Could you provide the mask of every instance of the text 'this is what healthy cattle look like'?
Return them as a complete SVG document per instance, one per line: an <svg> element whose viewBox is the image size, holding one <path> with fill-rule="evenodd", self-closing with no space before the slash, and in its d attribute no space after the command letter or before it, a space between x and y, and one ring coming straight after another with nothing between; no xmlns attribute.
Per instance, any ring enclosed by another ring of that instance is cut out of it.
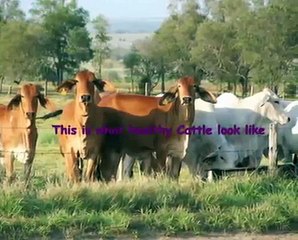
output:
<svg viewBox="0 0 298 240"><path fill-rule="evenodd" d="M170 177L178 178L181 166L181 160L185 155L188 144L188 135L181 135L176 133L176 129L182 124L187 127L192 125L194 118L194 100L197 94L204 100L215 103L217 99L209 92L200 87L196 86L192 77L183 77L161 97L154 97L121 93L111 94L102 98L98 105L103 109L106 118L106 122L112 126L122 127L124 133L116 136L107 135L104 144L101 164L100 169L103 178L108 181L115 178L120 157L123 153L133 157L147 153L156 152L157 161L159 170L165 170ZM173 129L171 136L167 136L160 134L152 134L146 135L130 134L127 130L130 126L138 128L145 128L153 126L160 126Z"/></svg>
<svg viewBox="0 0 298 240"><path fill-rule="evenodd" d="M103 120L100 108L95 105L100 99L100 97L95 89L95 86L100 93L105 89L109 90L109 84L102 80L96 79L95 74L87 70L77 72L75 79L64 81L57 89L58 92L64 91L69 92L74 87L76 87L75 99L66 105L61 116L59 125L70 126L76 130L76 134L64 134L57 128L61 154L65 159L68 178L72 182L79 182L81 179L83 160L87 160L86 179L88 181L94 181L94 172L97 166L98 162L102 139L102 135L92 133L90 134L86 134L83 129L90 129L94 131L97 128L102 127Z"/></svg>
<svg viewBox="0 0 298 240"><path fill-rule="evenodd" d="M0 152L3 151L4 157L1 159L5 166L8 183L11 183L14 177L14 159L24 164L25 183L27 186L33 162L35 156L36 144L38 136L36 124L36 115L38 108L38 100L42 107L46 108L51 111L55 110L55 105L41 94L42 86L31 84L23 84L19 91L10 101L7 106L0 104Z"/></svg>

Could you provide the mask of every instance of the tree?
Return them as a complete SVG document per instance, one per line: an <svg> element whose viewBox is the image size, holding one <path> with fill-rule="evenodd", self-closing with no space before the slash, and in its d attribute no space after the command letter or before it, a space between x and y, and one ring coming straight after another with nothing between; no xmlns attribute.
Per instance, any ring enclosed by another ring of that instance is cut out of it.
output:
<svg viewBox="0 0 298 240"><path fill-rule="evenodd" d="M10 21L1 28L0 41L0 72L4 73L5 77L9 78L12 80L20 79L21 80L27 77L31 79L37 76L38 72L37 70L39 66L41 59L43 55L43 47L40 43L42 39L42 32L41 28L37 25L31 23L20 21Z"/></svg>
<svg viewBox="0 0 298 240"><path fill-rule="evenodd" d="M0 0L0 22L6 22L12 20L24 20L25 15L23 11L20 9L19 5L19 0Z"/></svg>
<svg viewBox="0 0 298 240"><path fill-rule="evenodd" d="M141 57L134 45L128 54L124 56L123 62L126 68L130 69L130 72L131 86L133 92L135 88L134 85L134 79L133 79L136 67L140 64L141 58Z"/></svg>
<svg viewBox="0 0 298 240"><path fill-rule="evenodd" d="M199 13L199 6L196 0L188 0L184 1L181 1L181 10L178 1L173 1L171 7L171 15L161 26L155 34L153 38L154 45L155 47L151 49L156 52L155 59L159 58L162 68L160 69L161 77L164 78L165 72L168 69L173 69L171 75L178 77L182 75L193 75L197 81L201 78L201 70L199 66L192 62L190 51L194 42L197 28L204 20L206 18ZM156 47L160 51L155 51Z"/></svg>
<svg viewBox="0 0 298 240"><path fill-rule="evenodd" d="M62 80L65 72L71 74L76 71L82 61L87 61L91 59L93 55L90 45L91 45L91 40L86 29L86 25L89 17L88 12L81 8L77 8L76 1L71 1L66 5L64 1L44 0L38 0L34 9L31 11L34 15L35 21L39 22L45 31L46 37L44 43L45 48L47 49L46 54L49 64L54 66L59 84Z"/></svg>
<svg viewBox="0 0 298 240"><path fill-rule="evenodd" d="M102 66L104 59L106 59L110 54L111 50L109 46L109 42L111 39L107 32L108 26L109 26L107 20L101 15L97 16L92 22L95 30L95 36L93 40L94 45L93 50L94 48L94 53L93 64L97 65L98 67L98 71L99 77L102 77Z"/></svg>

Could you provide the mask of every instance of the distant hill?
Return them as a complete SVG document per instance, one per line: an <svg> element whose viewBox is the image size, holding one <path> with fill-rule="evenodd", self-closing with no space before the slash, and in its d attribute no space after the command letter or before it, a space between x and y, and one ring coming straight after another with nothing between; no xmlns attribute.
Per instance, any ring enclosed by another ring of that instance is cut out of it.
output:
<svg viewBox="0 0 298 240"><path fill-rule="evenodd" d="M139 19L135 18L137 19L108 19L108 21L110 25L109 32L112 33L152 33L158 29L164 19L160 18L149 18ZM88 26L89 32L93 32L91 24L89 24Z"/></svg>
<svg viewBox="0 0 298 240"><path fill-rule="evenodd" d="M110 21L109 19L110 27L110 32L113 33L151 33L157 30L160 26L163 20L164 19L115 19L111 19Z"/></svg>

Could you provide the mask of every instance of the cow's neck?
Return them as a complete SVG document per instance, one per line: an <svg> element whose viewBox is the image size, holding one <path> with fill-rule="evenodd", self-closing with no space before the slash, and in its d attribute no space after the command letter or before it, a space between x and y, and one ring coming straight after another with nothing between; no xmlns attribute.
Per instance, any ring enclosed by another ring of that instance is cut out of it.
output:
<svg viewBox="0 0 298 240"><path fill-rule="evenodd" d="M175 128L183 124L184 125L187 127L191 126L193 122L194 118L194 106L190 105L186 106L182 106L179 98L178 97L174 103L173 103L171 108L169 112L170 112L170 117L169 115L168 121L171 122L171 126L172 126Z"/></svg>
<svg viewBox="0 0 298 240"><path fill-rule="evenodd" d="M78 104L77 104L75 108L75 112L74 117L75 115L75 121L79 127L88 126L90 118L91 118L91 115L94 110L94 104L91 104L89 107L87 116L83 116L80 108Z"/></svg>

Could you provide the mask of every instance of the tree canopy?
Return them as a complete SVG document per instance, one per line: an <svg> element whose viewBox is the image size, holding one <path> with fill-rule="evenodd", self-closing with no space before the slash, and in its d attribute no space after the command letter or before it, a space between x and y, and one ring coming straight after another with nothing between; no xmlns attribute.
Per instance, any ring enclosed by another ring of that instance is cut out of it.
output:
<svg viewBox="0 0 298 240"><path fill-rule="evenodd" d="M110 45L112 38L109 32L109 22L104 15L99 15L94 19L90 19L88 11L77 6L77 0L36 0L30 12L32 16L26 16L19 6L19 0L0 0L0 78L4 77L7 81L27 79L50 79L58 82L77 71L83 63L90 63L101 78L103 74L102 69L106 60L110 58L127 69L127 75L134 90L137 83L148 83L151 90L161 81L161 91L165 91L165 81L187 75L193 76L197 82L208 80L219 86L220 90L228 89L237 92L242 91L243 96L247 94L251 85L275 88L295 83L297 78L298 38L298 8L296 0L208 0L201 1L195 0L171 0L168 7L169 17L165 19L156 32L152 33L150 37L136 42L127 51ZM87 26L92 26L92 33Z"/></svg>

